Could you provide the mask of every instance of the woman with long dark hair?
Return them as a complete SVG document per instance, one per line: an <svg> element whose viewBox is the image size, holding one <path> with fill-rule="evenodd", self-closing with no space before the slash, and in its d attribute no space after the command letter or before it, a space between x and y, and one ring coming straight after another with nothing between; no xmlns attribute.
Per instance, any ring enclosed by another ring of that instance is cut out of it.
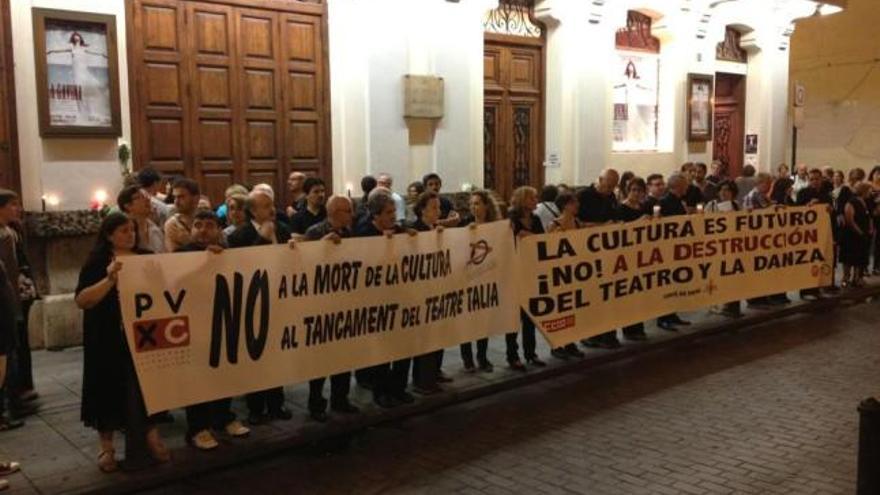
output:
<svg viewBox="0 0 880 495"><path fill-rule="evenodd" d="M469 200L470 215L465 220L464 224L474 229L479 225L499 220L501 216L498 206L488 191L480 190L471 192ZM468 342L460 344L460 350L465 372L472 373L478 370L488 373L494 371L494 366L488 359L488 337L476 341L477 352L475 365L472 343Z"/></svg>
<svg viewBox="0 0 880 495"><path fill-rule="evenodd" d="M140 393L124 330L118 293L116 285L125 257L149 253L137 248L134 223L123 213L112 213L103 220L96 243L80 273L74 302L84 311L83 328L84 363L81 408L82 421L99 432L101 450L98 457L98 466L104 473L117 470L113 440L114 431L127 429L131 423L149 422L143 407L139 417L132 417L126 406L130 393ZM159 462L170 460L170 453L161 440L154 424L147 428L146 441L152 456Z"/></svg>

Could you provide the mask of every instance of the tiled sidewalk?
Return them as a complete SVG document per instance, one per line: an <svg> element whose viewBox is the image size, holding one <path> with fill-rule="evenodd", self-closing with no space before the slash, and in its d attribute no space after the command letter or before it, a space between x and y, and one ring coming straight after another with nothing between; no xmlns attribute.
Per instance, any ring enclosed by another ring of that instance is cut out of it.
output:
<svg viewBox="0 0 880 495"><path fill-rule="evenodd" d="M242 440L224 440L221 448L207 454L185 447L183 435L185 427L182 411L174 411L175 423L161 428L166 441L173 450L174 460L167 465L134 473L101 474L96 467L97 442L95 433L85 428L79 420L79 399L81 384L81 349L77 348L56 352L35 352L34 359L42 407L38 415L28 418L25 428L0 434L0 458L10 458L22 462L22 473L11 476L12 494L37 493L50 494L94 491L122 492L149 487L221 466L239 463L288 448L393 419L425 412L447 405L509 389L522 385L622 359L767 321L771 318L805 318L803 314L815 311L830 311L840 306L854 303L880 292L880 288L871 288L856 292L851 292L816 303L798 303L776 311L746 311L747 316L739 320L729 320L702 312L685 315L696 323L681 333L662 332L650 325L648 331L650 339L647 343L627 344L618 351L589 350L585 360L562 361L549 357L549 350L543 341L539 342L539 355L550 364L546 369L531 369L526 374L510 371L504 365L504 339L499 337L491 339L490 359L496 366L494 374L463 374L458 349L447 350L444 369L456 379L446 393L419 400L412 406L383 411L371 404L369 392L353 386L352 399L365 413L349 419L334 417L326 426L308 420L305 408L307 386L287 387L287 405L294 413L294 420L254 428L250 437ZM235 406L243 416L243 404L237 400ZM120 441L118 452L124 451Z"/></svg>

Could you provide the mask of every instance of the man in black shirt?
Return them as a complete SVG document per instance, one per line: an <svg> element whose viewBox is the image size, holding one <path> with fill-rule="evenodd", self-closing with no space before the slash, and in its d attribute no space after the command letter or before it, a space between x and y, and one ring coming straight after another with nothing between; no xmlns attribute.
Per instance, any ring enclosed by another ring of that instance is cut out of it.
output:
<svg viewBox="0 0 880 495"><path fill-rule="evenodd" d="M327 202L326 208L327 218L311 227L305 232L305 240L310 241L323 240L338 243L344 238L351 236L351 226L353 215L353 209L351 200L343 196L331 196ZM359 409L350 403L348 397L350 385L351 372L345 372L331 376L331 392L330 407L335 412L347 414L359 413ZM312 418L320 422L325 422L329 419L326 412L327 401L323 396L323 388L326 378L322 377L309 381L309 389L308 408Z"/></svg>
<svg viewBox="0 0 880 495"><path fill-rule="evenodd" d="M687 180L688 184L684 198L684 201L687 213L695 213L698 205L706 202L705 201L702 191L698 186L694 184L697 175L696 166L693 162L686 162L681 167L681 175Z"/></svg>
<svg viewBox="0 0 880 495"><path fill-rule="evenodd" d="M798 191L796 197L796 204L799 206L810 206L818 204L825 205L831 217L831 224L834 225L833 210L832 206L833 202L831 194L827 188L821 169L814 168L809 170L808 177L808 186ZM822 296L819 288L800 290L801 299L816 299ZM826 289L836 288L833 284Z"/></svg>
<svg viewBox="0 0 880 495"><path fill-rule="evenodd" d="M643 206L644 214L654 217L654 207L659 205L659 202L666 193L666 186L663 175L655 173L648 175L646 181L648 194L642 206Z"/></svg>
<svg viewBox="0 0 880 495"><path fill-rule="evenodd" d="M242 424L231 410L231 399L227 398L189 406L185 408L188 427L186 438L189 443L200 450L210 450L219 446L210 429L223 430L231 437L244 437L251 431ZM176 252L185 252L210 251L214 253L219 253L223 251L221 244L221 231L219 227L219 220L211 210L198 210L194 216L191 232L191 242L179 248Z"/></svg>
<svg viewBox="0 0 880 495"><path fill-rule="evenodd" d="M372 388L375 403L384 408L390 408L402 404L408 404L414 402L414 397L406 391L408 377L412 359L408 358L359 370L355 372L358 383L366 388ZM406 231L396 222L396 206L391 195L383 192L379 192L370 195L367 205L369 219L356 226L355 237L389 236Z"/></svg>
<svg viewBox="0 0 880 495"><path fill-rule="evenodd" d="M230 248L234 248L272 244L287 244L291 236L287 226L276 219L274 199L268 190L255 188L249 195L246 204L249 217L249 221L234 231L228 238L228 244ZM282 386L270 389L247 394L246 399L249 411L248 422L252 424L261 424L273 419L288 420L292 418L292 413L284 407L284 391Z"/></svg>
<svg viewBox="0 0 880 495"><path fill-rule="evenodd" d="M325 206L326 194L326 187L324 181L319 178L311 177L306 179L303 186L303 190L305 194L305 206L297 210L290 219L289 225L292 233L298 235L304 235L309 228L319 223L325 219L327 215Z"/></svg>
<svg viewBox="0 0 880 495"><path fill-rule="evenodd" d="M661 217L685 215L688 213L684 202L688 187L688 182L687 178L680 174L672 174L668 179L667 188L667 192L659 202ZM677 331L676 325L690 325L690 322L683 320L675 312L658 318L657 323L660 328L670 331Z"/></svg>
<svg viewBox="0 0 880 495"><path fill-rule="evenodd" d="M444 227L457 227L461 220L459 213L455 211L452 202L447 198L440 196L440 190L442 186L442 181L438 174L434 173L429 173L424 176L422 181L426 191L431 191L439 195L440 203L440 220L438 224Z"/></svg>
<svg viewBox="0 0 880 495"><path fill-rule="evenodd" d="M618 203L614 193L619 181L619 175L617 171L609 168L601 172L596 183L581 190L577 195L579 204L578 219L588 226L601 225L615 220ZM616 329L581 341L583 345L590 347L599 347L609 349L617 348L621 345L616 335Z"/></svg>

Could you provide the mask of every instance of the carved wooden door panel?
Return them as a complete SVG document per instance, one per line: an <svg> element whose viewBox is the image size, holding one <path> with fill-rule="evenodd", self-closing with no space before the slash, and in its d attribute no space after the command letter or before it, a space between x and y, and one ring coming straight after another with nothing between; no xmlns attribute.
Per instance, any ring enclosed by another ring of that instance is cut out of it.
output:
<svg viewBox="0 0 880 495"><path fill-rule="evenodd" d="M276 188L279 203L286 201L285 177L292 169L331 180L327 54L324 47L326 9L319 3L267 1L259 5L271 8L247 8L227 5L220 1L134 0L129 4L129 37L132 90L132 128L135 167L151 166L167 174L183 174L196 179L215 204L223 199L224 190L233 183L254 184L266 182Z"/></svg>
<svg viewBox="0 0 880 495"><path fill-rule="evenodd" d="M742 172L744 156L745 122L745 77L740 75L717 73L716 78L715 109L713 143L713 159L721 161L728 177L734 178L739 176Z"/></svg>
<svg viewBox="0 0 880 495"><path fill-rule="evenodd" d="M539 187L543 184L544 125L543 102L543 56L541 39L517 39L513 37L487 34L484 52L484 187L496 190L506 202L515 188L524 185Z"/></svg>
<svg viewBox="0 0 880 495"><path fill-rule="evenodd" d="M15 106L14 75L14 66L12 58L12 45L9 2L0 2L0 188L4 188L19 191L20 186L18 162L17 129Z"/></svg>

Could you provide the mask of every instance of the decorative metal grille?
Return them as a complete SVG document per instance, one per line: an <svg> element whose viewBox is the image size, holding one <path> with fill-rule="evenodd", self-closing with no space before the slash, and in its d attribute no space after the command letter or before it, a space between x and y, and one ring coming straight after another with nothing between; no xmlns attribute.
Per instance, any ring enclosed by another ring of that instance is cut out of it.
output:
<svg viewBox="0 0 880 495"><path fill-rule="evenodd" d="M538 38L542 37L542 29L533 19L533 6L531 0L502 0L497 8L490 10L486 15L484 21L484 31L489 33Z"/></svg>
<svg viewBox="0 0 880 495"><path fill-rule="evenodd" d="M529 161L530 151L531 129L531 107L518 106L514 108L514 187L518 187L524 185L529 185L530 173Z"/></svg>
<svg viewBox="0 0 880 495"><path fill-rule="evenodd" d="M616 34L616 45L618 49L645 51L655 53L660 53L660 40L651 34L652 25L652 21L651 17L636 11L628 11L626 27L618 30Z"/></svg>
<svg viewBox="0 0 880 495"><path fill-rule="evenodd" d="M495 152L496 132L496 107L492 106L484 106L484 186L487 190L496 188L495 170L496 156Z"/></svg>
<svg viewBox="0 0 880 495"><path fill-rule="evenodd" d="M725 61L729 61L743 63L747 63L748 59L747 52L741 48L740 44L741 40L741 34L733 28L728 26L725 32L725 39L716 46L716 59Z"/></svg>

